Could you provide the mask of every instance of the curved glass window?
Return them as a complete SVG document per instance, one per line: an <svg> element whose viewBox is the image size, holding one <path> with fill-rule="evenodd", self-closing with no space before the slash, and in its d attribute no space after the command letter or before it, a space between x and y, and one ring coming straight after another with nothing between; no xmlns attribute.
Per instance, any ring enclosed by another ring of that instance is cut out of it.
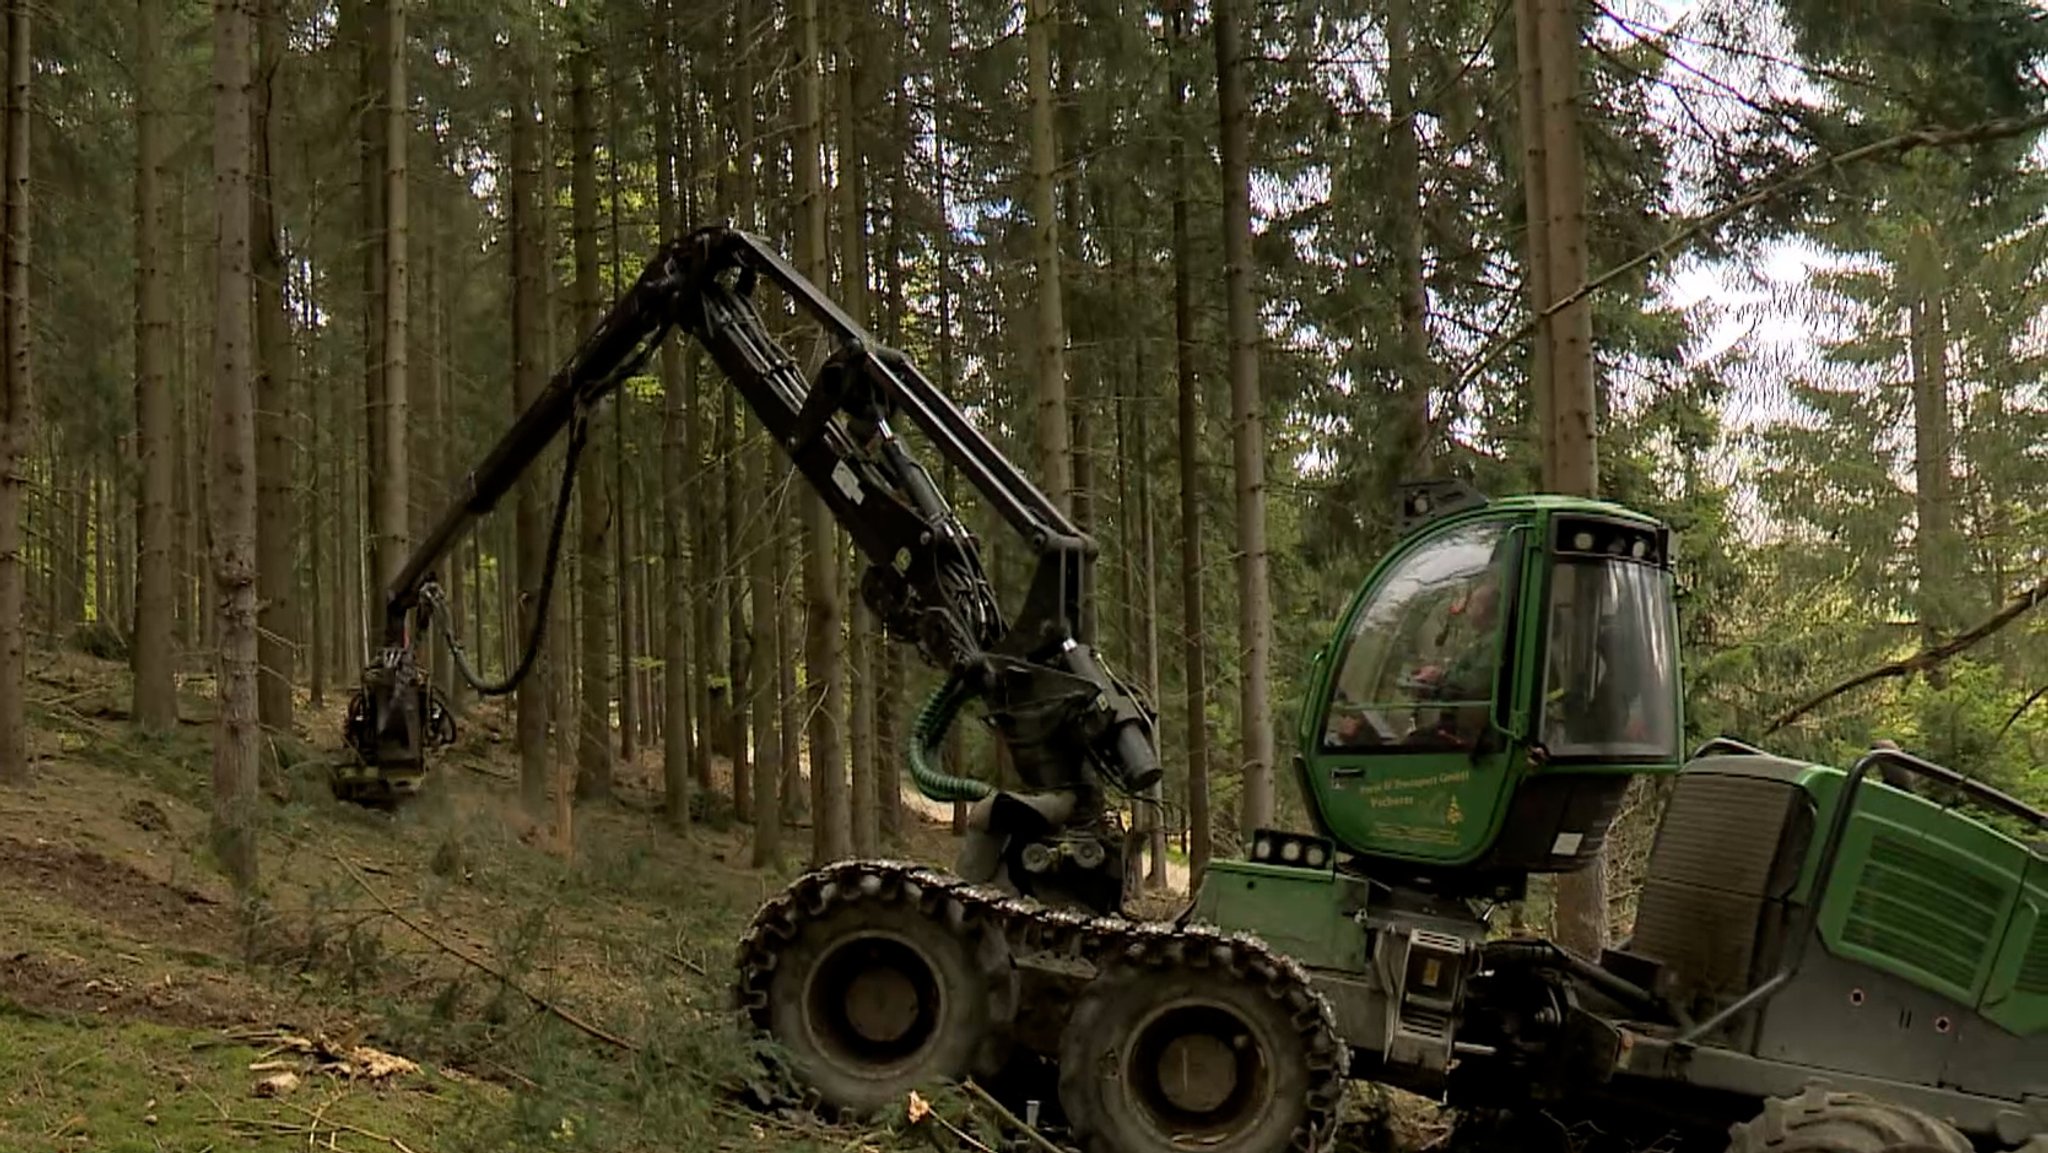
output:
<svg viewBox="0 0 2048 1153"><path fill-rule="evenodd" d="M1667 758L1676 755L1675 650L1669 580L1658 567L1615 560L1559 558L1553 571L1546 609L1546 639L1540 739L1552 757Z"/></svg>
<svg viewBox="0 0 2048 1153"><path fill-rule="evenodd" d="M1416 751L1471 747L1486 728L1498 671L1500 624L1513 589L1503 587L1511 578L1511 550L1503 547L1507 522L1481 521L1462 526L1422 545L1395 564L1356 615L1339 664L1323 730L1324 748L1336 750L1394 749Z"/></svg>

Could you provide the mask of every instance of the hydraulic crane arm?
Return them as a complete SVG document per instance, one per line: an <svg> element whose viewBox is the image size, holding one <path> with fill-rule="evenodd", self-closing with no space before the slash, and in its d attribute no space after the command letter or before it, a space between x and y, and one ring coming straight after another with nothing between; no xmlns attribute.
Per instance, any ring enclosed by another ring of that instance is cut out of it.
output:
<svg viewBox="0 0 2048 1153"><path fill-rule="evenodd" d="M562 430L571 430L571 447L550 554L550 573L586 414L680 328L698 340L869 561L859 588L890 636L910 642L949 679L923 712L911 743L912 772L921 790L937 799L973 800L989 790L933 769L928 755L960 706L978 697L1030 789L1095 791L1101 778L1128 792L1142 791L1160 777L1150 709L1094 655L1080 622L1096 545L970 423L962 412L898 351L884 347L761 239L731 227L713 225L666 244L467 479L465 494L448 508L387 588L383 644L351 719L351 744L372 769L420 767L429 697L414 659L412 624L442 613L434 567L479 517L489 512ZM1005 621L975 541L891 423L906 418L1036 552L1036 570L1015 624ZM812 382L771 335L751 298L764 277L823 329L833 348ZM531 650L518 671L492 691L509 691L531 662Z"/></svg>

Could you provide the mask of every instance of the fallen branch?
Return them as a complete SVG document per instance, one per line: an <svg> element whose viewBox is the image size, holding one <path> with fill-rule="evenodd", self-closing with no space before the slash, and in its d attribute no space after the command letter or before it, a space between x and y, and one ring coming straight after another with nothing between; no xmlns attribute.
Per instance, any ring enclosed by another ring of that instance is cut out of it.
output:
<svg viewBox="0 0 2048 1153"><path fill-rule="evenodd" d="M1459 387L1466 385L1501 354L1533 333L1542 322L1621 278L1636 271L1741 214L1797 190L1818 177L1867 160L1929 148L1950 147L2001 140L2048 128L2048 112L2025 117L1997 119L1954 129L1918 129L1892 136L1837 154L1825 155L1779 180L1763 186L1702 217L1675 232L1655 246L1579 285L1484 349L1459 376Z"/></svg>
<svg viewBox="0 0 2048 1153"><path fill-rule="evenodd" d="M493 978L530 1001L535 1007L596 1040L629 1053L640 1054L643 1048L636 1043L605 1030L526 988L501 969L451 943L404 914L370 884L356 866L337 854L329 853L331 857L347 871L352 879L394 919L440 949Z"/></svg>
<svg viewBox="0 0 2048 1153"><path fill-rule="evenodd" d="M370 1140L385 1143L401 1153L415 1153L398 1137L381 1134L346 1122L323 1119L322 1115L292 1102L282 1102L287 1106L311 1118L314 1128L324 1125L331 1129L350 1132Z"/></svg>
<svg viewBox="0 0 2048 1153"><path fill-rule="evenodd" d="M2044 683L2041 687L2035 690L2018 706L2012 712L2001 726L1999 732L1999 739L2002 739L2018 720L2037 702L2048 695L2048 683Z"/></svg>
<svg viewBox="0 0 2048 1153"><path fill-rule="evenodd" d="M1903 677L1934 668L1993 635L2048 599L2048 579L2044 579L2008 603L1998 612L1966 631L1941 644L1924 649L1908 657L1882 665L1842 681L1785 712L1765 728L1765 736L1823 704L1852 690L1881 679Z"/></svg>
<svg viewBox="0 0 2048 1153"><path fill-rule="evenodd" d="M952 1153L934 1125L951 1134L956 1140L981 1153L996 1153L986 1145L965 1132L948 1120L913 1090L909 1095L906 1116L911 1128L922 1134L938 1153Z"/></svg>
<svg viewBox="0 0 2048 1153"><path fill-rule="evenodd" d="M1020 1132L1031 1144L1047 1153L1066 1153L1030 1125L1018 1117L986 1090L969 1078L963 1082L963 1087L969 1094L992 1110L1000 1120Z"/></svg>

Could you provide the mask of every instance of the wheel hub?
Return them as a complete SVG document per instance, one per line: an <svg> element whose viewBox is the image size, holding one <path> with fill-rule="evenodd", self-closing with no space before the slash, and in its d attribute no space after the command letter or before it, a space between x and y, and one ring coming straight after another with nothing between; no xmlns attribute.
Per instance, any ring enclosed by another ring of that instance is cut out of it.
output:
<svg viewBox="0 0 2048 1153"><path fill-rule="evenodd" d="M1161 1130L1216 1139L1250 1128L1271 1105L1272 1061L1253 1028L1228 1006L1208 1001L1184 1001L1162 1007L1141 1021L1126 1049L1124 1077L1127 1090Z"/></svg>
<svg viewBox="0 0 2048 1153"><path fill-rule="evenodd" d="M1196 1114L1213 1112L1226 1102L1238 1083L1235 1055L1221 1038L1208 1034L1186 1034L1172 1038L1162 1049L1157 1072L1163 1095L1175 1108Z"/></svg>
<svg viewBox="0 0 2048 1153"><path fill-rule="evenodd" d="M863 1038L879 1044L898 1041L915 1026L921 1004L913 980L896 967L863 969L851 982L848 989L846 1010L849 1024Z"/></svg>
<svg viewBox="0 0 2048 1153"><path fill-rule="evenodd" d="M805 1023L820 1054L846 1069L871 1071L895 1066L917 1054L938 1035L945 1007L936 965L915 944L897 935L876 933L845 940L819 959L811 972L805 990Z"/></svg>

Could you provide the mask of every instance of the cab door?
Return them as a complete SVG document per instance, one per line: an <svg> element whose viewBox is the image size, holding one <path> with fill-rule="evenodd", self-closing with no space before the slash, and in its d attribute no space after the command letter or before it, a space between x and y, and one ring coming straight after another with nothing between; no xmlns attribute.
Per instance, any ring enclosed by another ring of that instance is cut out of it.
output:
<svg viewBox="0 0 2048 1153"><path fill-rule="evenodd" d="M1511 718L1519 716L1515 677L1503 675L1515 640L1528 569L1524 553L1532 536L1525 518L1485 515L1446 522L1405 545L1386 560L1353 604L1326 661L1310 715L1321 719L1302 733L1309 778L1328 834L1359 852L1451 865L1477 857L1489 843L1515 768Z"/></svg>

